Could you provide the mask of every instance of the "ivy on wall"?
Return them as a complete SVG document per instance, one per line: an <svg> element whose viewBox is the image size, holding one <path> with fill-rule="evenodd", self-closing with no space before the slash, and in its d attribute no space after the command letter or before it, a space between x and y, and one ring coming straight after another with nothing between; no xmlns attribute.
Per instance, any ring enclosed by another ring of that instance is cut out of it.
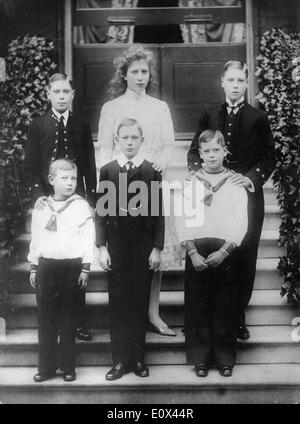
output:
<svg viewBox="0 0 300 424"><path fill-rule="evenodd" d="M0 265L5 266L5 262L12 252L12 242L24 222L26 211L26 193L22 191L21 181L24 155L24 149L26 142L28 127L32 119L45 112L48 106L46 94L46 86L49 76L56 71L55 56L55 48L53 42L42 37L28 35L12 41L8 47L8 54L6 58L6 81L0 83Z"/></svg>
<svg viewBox="0 0 300 424"><path fill-rule="evenodd" d="M279 245L286 247L286 256L281 257L278 267L280 273L284 278L281 295L287 295L288 302L300 302L300 139L298 114L299 90L299 81L295 77L293 60L300 53L300 41L299 34L288 33L281 29L275 28L264 33L260 42L260 54L257 58L257 74L261 88L258 99L263 104L268 114L274 137L277 160L277 164L273 176L273 180L278 193L277 197L281 212L280 238Z"/></svg>

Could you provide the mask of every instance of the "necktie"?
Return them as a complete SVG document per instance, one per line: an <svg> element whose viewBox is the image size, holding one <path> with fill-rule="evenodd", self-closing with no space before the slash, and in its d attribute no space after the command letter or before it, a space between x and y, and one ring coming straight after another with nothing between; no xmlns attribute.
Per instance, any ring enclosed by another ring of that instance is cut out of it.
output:
<svg viewBox="0 0 300 424"><path fill-rule="evenodd" d="M64 124L64 118L61 114L60 120L59 118L58 135L58 140L57 155L57 159L61 159L64 158L65 154L64 132L65 129Z"/></svg>
<svg viewBox="0 0 300 424"><path fill-rule="evenodd" d="M134 166L133 162L129 161L128 161L126 165L126 168L128 176L130 176L134 168Z"/></svg>

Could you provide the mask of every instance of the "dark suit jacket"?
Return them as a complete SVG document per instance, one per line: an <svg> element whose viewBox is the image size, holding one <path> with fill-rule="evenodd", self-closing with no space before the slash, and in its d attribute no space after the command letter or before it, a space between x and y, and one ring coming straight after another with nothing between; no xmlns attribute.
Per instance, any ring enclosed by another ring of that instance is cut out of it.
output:
<svg viewBox="0 0 300 424"><path fill-rule="evenodd" d="M25 161L24 180L30 191L32 200L35 201L38 197L51 194L52 188L48 182L48 174L50 162L54 154L55 142L57 138L57 121L53 117L52 109L45 114L32 122L29 129L25 153ZM91 206L95 206L96 200L96 185L97 181L94 148L89 123L77 115L70 113L66 128L67 132L67 138L68 152L71 160L74 160L78 168L78 176L77 193L86 198Z"/></svg>
<svg viewBox="0 0 300 424"><path fill-rule="evenodd" d="M141 168L141 181L145 182L148 189L147 194L148 198L146 204L148 204L148 215L143 217L145 224L145 228L152 230L153 240L153 247L157 247L162 250L164 246L164 238L165 224L162 205L162 191L160 186L157 198L159 202L157 209L157 216L151 216L151 208L154 201L151 197L151 182L154 181L161 184L162 179L161 174L154 170L151 163L145 160L144 160L140 167L134 170L132 176ZM98 215L99 209L97 206L95 219L96 227L96 246L106 245L108 241L108 227L111 226L118 229L119 223L120 208L119 199L119 185L120 167L117 160L115 160L103 166L100 171L100 182L112 182L116 189L115 198L111 198L112 204L115 204L116 216L102 216ZM106 193L100 193L99 201ZM110 196L115 194L110 191L109 194Z"/></svg>
<svg viewBox="0 0 300 424"><path fill-rule="evenodd" d="M246 103L241 109L239 113L238 124L232 141L236 144L236 149L237 165L234 170L250 178L254 186L256 191L260 189L270 176L275 166L275 155L273 139L269 123L266 114ZM200 134L205 130L210 129L219 130L224 133L224 128L226 116L226 104L206 110L201 114L195 135L191 144L188 154L188 162L189 170L196 170L200 168L201 162L198 150L198 139Z"/></svg>

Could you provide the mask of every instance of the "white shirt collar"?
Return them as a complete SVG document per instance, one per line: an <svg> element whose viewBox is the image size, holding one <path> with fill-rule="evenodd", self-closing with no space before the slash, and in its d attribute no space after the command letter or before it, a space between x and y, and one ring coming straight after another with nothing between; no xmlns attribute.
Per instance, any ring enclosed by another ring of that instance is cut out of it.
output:
<svg viewBox="0 0 300 424"><path fill-rule="evenodd" d="M129 161L131 161L135 167L139 167L142 163L144 160L144 156L142 152L140 151L139 151L134 158L130 159L128 159L122 151L116 158L121 168L125 166L128 162Z"/></svg>
<svg viewBox="0 0 300 424"><path fill-rule="evenodd" d="M63 116L64 120L64 124L66 127L66 125L68 121L69 116L69 112L68 108L63 114L58 113L53 107L52 110L57 119L60 120L60 117Z"/></svg>
<svg viewBox="0 0 300 424"><path fill-rule="evenodd" d="M244 96L242 97L234 103L232 103L230 99L227 96L226 99L226 104L227 102L228 106L233 107L243 102L244 102Z"/></svg>

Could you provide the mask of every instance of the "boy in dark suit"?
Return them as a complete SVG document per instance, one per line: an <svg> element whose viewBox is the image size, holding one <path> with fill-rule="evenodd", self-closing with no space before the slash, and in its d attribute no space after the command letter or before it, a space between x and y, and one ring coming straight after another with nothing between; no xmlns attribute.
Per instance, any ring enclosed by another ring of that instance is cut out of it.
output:
<svg viewBox="0 0 300 424"><path fill-rule="evenodd" d="M25 160L24 179L28 187L33 205L40 210L44 207L47 197L53 193L53 188L50 184L48 178L49 164L58 159L70 159L77 165L78 175L76 193L87 199L91 208L95 208L96 198L96 170L94 148L90 129L88 123L80 117L72 114L68 109L74 97L72 82L67 75L58 73L50 77L47 93L48 98L51 103L51 108L47 113L33 121L29 127L28 138L25 153ZM91 340L91 335L84 327L83 321L85 298L85 292L83 289L78 296L78 315L79 319L77 331L77 338L84 340Z"/></svg>
<svg viewBox="0 0 300 424"><path fill-rule="evenodd" d="M139 150L143 140L142 129L135 119L124 119L117 128L117 141L120 145L121 152L117 159L102 167L100 171L100 184L99 188L100 196L96 210L96 243L100 250L100 264L105 271L109 271L108 278L110 317L110 328L112 351L113 367L106 375L106 380L115 380L120 378L125 374L133 370L137 376L146 377L150 374L144 362L145 348L145 337L152 275L153 271L158 271L160 264L160 253L164 245L164 218L162 214L161 174L154 170L151 163L145 160Z"/></svg>
<svg viewBox="0 0 300 424"><path fill-rule="evenodd" d="M237 251L237 272L239 281L238 288L238 337L242 339L249 339L249 332L245 323L245 312L251 297L255 276L258 247L264 216L264 200L262 187L269 178L275 166L275 155L273 139L269 123L265 113L252 107L245 101L244 97L248 84L248 68L242 61L230 61L225 64L221 81L227 101L223 104L204 111L200 116L197 129L188 154L188 167L190 172L197 171L201 166L201 161L198 149L198 137L206 129L220 130L225 136L225 141L229 154L226 159L225 165L237 173L231 178L234 183L247 189L248 199L248 231L241 245Z"/></svg>

